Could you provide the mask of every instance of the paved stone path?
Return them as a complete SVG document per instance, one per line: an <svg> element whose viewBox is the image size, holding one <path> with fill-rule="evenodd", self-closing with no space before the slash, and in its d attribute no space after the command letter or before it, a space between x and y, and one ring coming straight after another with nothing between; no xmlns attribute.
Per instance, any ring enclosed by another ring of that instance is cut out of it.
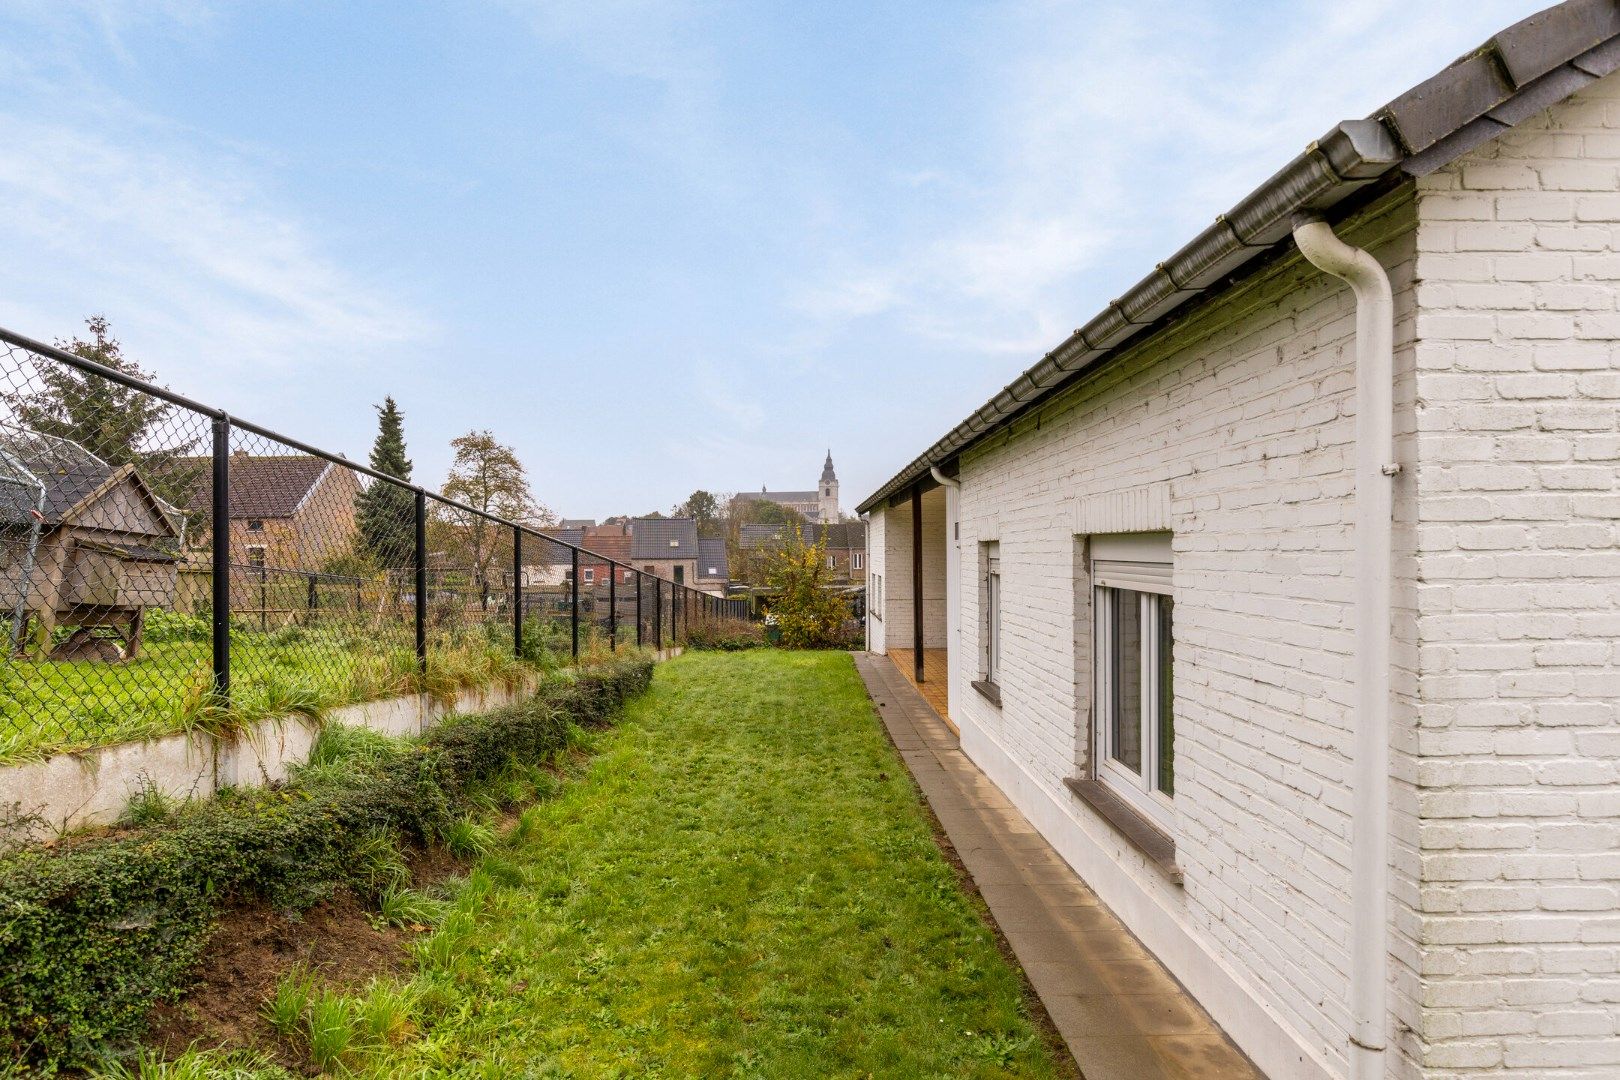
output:
<svg viewBox="0 0 1620 1080"><path fill-rule="evenodd" d="M1199 1078L1203 1080L1264 1080L1199 1006L1125 928L989 779L961 752L955 735L887 658L857 652L855 663L897 747L1087 1080L1157 1080L1163 1078Z"/></svg>

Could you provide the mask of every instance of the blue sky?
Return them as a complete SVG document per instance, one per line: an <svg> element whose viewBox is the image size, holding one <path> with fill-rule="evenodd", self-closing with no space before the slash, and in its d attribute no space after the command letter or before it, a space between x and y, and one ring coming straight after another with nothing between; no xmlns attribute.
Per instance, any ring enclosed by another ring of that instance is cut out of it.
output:
<svg viewBox="0 0 1620 1080"><path fill-rule="evenodd" d="M1367 112L1542 4L1501 0L1340 0L1336 2L690 3L679 0L333 0L0 0L0 324L38 338L70 334L86 313L105 312L130 352L176 389L350 456L364 456L375 427L369 406L390 392L402 403L418 480L442 481L451 436L485 426L520 450L541 500L567 517L665 508L695 488L813 487L827 446L836 458L847 509L1332 123Z"/></svg>

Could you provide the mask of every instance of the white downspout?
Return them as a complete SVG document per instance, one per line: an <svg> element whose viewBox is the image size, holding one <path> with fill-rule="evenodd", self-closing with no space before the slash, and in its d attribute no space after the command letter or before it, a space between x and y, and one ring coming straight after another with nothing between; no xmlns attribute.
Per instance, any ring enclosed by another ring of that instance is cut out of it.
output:
<svg viewBox="0 0 1620 1080"><path fill-rule="evenodd" d="M960 481L945 476L937 467L930 467L931 476L945 489L945 544L947 676L947 713L951 711L953 704L959 700L959 672L962 652L960 637L960 547L957 535L960 509Z"/></svg>
<svg viewBox="0 0 1620 1080"><path fill-rule="evenodd" d="M1294 222L1293 237L1304 258L1317 268L1350 284L1356 298L1356 378L1354 647L1355 701L1352 780L1351 923L1349 1002L1352 1026L1349 1043L1350 1080L1381 1080L1385 1075L1388 959L1389 771L1392 514L1394 476L1398 473L1393 444L1393 300L1390 282L1381 264L1367 252L1344 243L1324 221L1302 214Z"/></svg>

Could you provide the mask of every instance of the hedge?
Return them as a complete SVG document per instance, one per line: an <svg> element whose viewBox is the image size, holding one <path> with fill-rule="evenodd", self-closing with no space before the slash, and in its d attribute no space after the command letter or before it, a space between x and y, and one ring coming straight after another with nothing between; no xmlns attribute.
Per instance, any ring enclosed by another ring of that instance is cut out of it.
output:
<svg viewBox="0 0 1620 1080"><path fill-rule="evenodd" d="M0 859L0 1074L6 1057L47 1071L90 1064L110 1041L137 1034L154 1004L178 998L186 989L216 916L229 904L261 900L286 909L305 907L353 878L362 846L380 833L425 842L459 812L468 789L517 762L539 762L567 745L570 724L601 724L651 680L652 662L640 654L549 679L533 697L521 704L480 715L451 717L395 756L339 780L321 779L225 794L165 824L57 849L28 848Z"/></svg>

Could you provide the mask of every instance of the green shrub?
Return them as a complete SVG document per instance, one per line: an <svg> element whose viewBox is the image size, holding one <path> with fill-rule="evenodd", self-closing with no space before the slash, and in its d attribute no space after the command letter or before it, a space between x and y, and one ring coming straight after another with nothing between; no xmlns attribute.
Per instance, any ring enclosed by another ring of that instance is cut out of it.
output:
<svg viewBox="0 0 1620 1080"><path fill-rule="evenodd" d="M363 747L329 744L320 752L325 761L287 786L232 792L137 832L63 848L28 848L0 858L0 1056L47 1070L89 1064L113 1041L137 1032L153 1004L177 998L186 989L215 917L229 903L258 899L283 907L304 907L345 883L370 894L398 889L399 871L386 854L389 841L426 841L456 827L469 788L502 773L513 761L542 762L566 747L573 724L598 725L650 681L652 662L643 654L628 654L611 663L551 677L525 703L479 716L454 716L416 741L396 743L390 753L368 739ZM329 763L346 756L350 768L342 774Z"/></svg>
<svg viewBox="0 0 1620 1080"><path fill-rule="evenodd" d="M721 619L701 623L690 630L686 636L686 646L695 649L726 651L739 651L763 646L765 642L762 624L743 619Z"/></svg>
<svg viewBox="0 0 1620 1080"><path fill-rule="evenodd" d="M146 609L143 622L143 639L149 643L190 642L209 642L212 635L211 620L206 616L190 615L161 608Z"/></svg>

